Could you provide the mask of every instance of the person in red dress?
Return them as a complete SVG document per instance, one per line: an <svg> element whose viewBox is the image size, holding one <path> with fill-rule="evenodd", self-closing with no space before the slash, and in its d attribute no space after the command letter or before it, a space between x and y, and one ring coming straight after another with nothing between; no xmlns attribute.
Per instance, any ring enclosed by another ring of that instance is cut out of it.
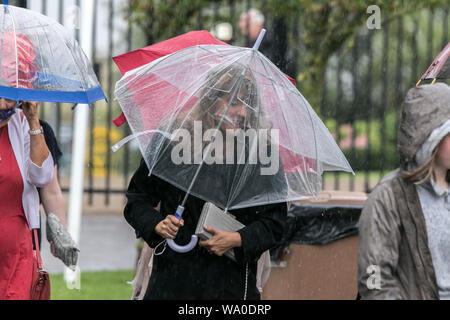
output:
<svg viewBox="0 0 450 320"><path fill-rule="evenodd" d="M33 251L31 234L30 229L39 228L39 202L36 187L43 187L51 181L53 174L53 161L38 123L38 102L22 102L23 113L17 109L17 102L0 97L0 215L0 300L26 300L30 298L30 293L33 269Z"/></svg>

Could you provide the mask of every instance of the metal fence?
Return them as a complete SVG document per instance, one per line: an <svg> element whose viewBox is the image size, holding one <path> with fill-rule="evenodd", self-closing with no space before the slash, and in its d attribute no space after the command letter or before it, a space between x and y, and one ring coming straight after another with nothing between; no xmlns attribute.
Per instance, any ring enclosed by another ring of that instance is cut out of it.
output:
<svg viewBox="0 0 450 320"><path fill-rule="evenodd" d="M353 176L341 173L333 173L324 175L324 189L358 190L369 192L384 174L398 165L396 144L401 102L408 89L413 87L435 56L449 40L450 5L434 10L422 10L388 21L384 21L380 30L369 30L364 26L329 59L319 105L313 106L335 136L357 174ZM111 57L148 45L156 40L125 19L127 12L127 2L116 0L93 0L95 4L94 16L95 25L93 33L93 62L103 88L110 103L98 102L93 105L90 112L89 141L86 159L86 178L85 189L91 204L95 194L104 196L104 204L109 205L111 196L125 192L131 175L140 162L140 154L135 144L126 145L119 153L112 153L111 145L130 133L127 125L117 129L111 121L120 114L120 109L114 99L114 85L121 76ZM199 12L198 26L179 29L179 34L195 29L213 30L220 22L229 22L233 29L233 36L229 42L233 44L243 44L246 39L239 34L238 25L239 16L242 11L252 7L261 8L264 1L212 1L210 7ZM301 70L302 62L302 50L306 50L301 43L302 31L298 20L288 25L264 12L266 16L266 27L278 29L279 65L294 79ZM60 164L60 178L64 191L68 191L70 167L73 113L69 104L46 104L41 110L41 117L53 126L64 154ZM81 0L63 1L32 0L28 1L16 1L16 5L27 6L53 17L65 25L73 23L74 35L78 36L77 27L77 9ZM210 19L203 18L206 13Z"/></svg>

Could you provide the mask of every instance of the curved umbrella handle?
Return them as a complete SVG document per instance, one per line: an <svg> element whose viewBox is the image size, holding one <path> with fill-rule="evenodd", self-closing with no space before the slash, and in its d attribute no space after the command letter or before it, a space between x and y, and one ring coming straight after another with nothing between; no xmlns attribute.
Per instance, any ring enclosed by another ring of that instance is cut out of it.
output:
<svg viewBox="0 0 450 320"><path fill-rule="evenodd" d="M191 237L191 241L186 245L185 246L181 246L177 244L172 240L171 239L167 239L167 243L171 249L177 252L181 253L185 253L190 251L196 246L198 241L198 237L196 235L192 235ZM182 215L185 207L179 206L176 211L175 216L176 217L180 220L182 219Z"/></svg>
<svg viewBox="0 0 450 320"><path fill-rule="evenodd" d="M171 239L167 239L167 243L171 249L177 252L181 253L185 253L190 251L196 246L198 241L198 237L196 235L192 235L191 237L191 241L186 245L185 246L181 246L177 244L172 240Z"/></svg>

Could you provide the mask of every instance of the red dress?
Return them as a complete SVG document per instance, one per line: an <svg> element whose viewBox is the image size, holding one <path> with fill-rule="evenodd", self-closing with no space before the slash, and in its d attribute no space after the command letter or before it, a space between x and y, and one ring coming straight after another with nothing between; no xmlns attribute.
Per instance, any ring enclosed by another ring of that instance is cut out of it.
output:
<svg viewBox="0 0 450 320"><path fill-rule="evenodd" d="M7 125L1 129L0 140L0 155L1 159L0 166L0 300L28 300L30 296L33 266L33 253L31 233L25 216L22 204L23 183L21 174L9 139Z"/></svg>

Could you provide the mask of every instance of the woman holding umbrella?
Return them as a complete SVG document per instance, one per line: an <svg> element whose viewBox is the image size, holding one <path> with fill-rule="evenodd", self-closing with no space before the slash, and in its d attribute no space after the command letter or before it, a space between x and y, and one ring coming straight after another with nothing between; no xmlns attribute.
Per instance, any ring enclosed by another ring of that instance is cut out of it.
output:
<svg viewBox="0 0 450 320"><path fill-rule="evenodd" d="M450 87L442 83L431 85L423 85L409 90L403 105L403 113L399 131L399 148L401 167L381 181L371 194L363 210L359 223L360 242L358 264L358 286L362 299L450 299L450 262L448 253L450 252L450 207L449 203L450 179Z"/></svg>
<svg viewBox="0 0 450 320"><path fill-rule="evenodd" d="M30 228L39 224L39 197L36 187L43 187L51 181L53 172L53 162L39 124L38 113L38 102L22 102L23 113L16 110L16 101L0 98L0 113L1 117L0 126L0 191L2 195L0 215L0 259L0 300L10 299L27 300L30 296L33 267L33 249Z"/></svg>
<svg viewBox="0 0 450 320"><path fill-rule="evenodd" d="M145 299L260 299L260 294L256 285L257 261L263 252L277 245L282 239L287 211L287 203L279 203L238 209L230 211L245 227L237 232L228 232L211 228L204 228L213 236L208 240L202 241L189 253L179 253L167 248L160 254L155 249L154 264ZM126 219L136 231L151 247L155 248L165 239L176 239L181 243L189 241L190 235L194 233L205 201L191 194L185 205L184 219L180 220L173 215L186 192L176 187L153 174L149 176L149 169L143 160L141 165L131 180L127 195L128 200L124 213ZM180 114L173 124L174 128L184 128L193 133L193 121L201 121L206 129L220 127L219 131L235 128L241 129L254 127L261 122L264 114L252 111L259 105L259 95L251 71L246 73L239 90L230 89L244 69L236 64L228 67L210 77L211 86L206 86L197 105L189 115ZM203 165L198 175L196 193L218 188L232 192L233 180L237 176L256 174L256 165L251 169L249 165L225 164ZM175 172L187 170L190 165L175 165L170 158L171 152L164 152L157 166L157 171ZM259 184L245 184L256 192L261 192L279 178L284 179L284 175L278 174L264 178L258 177ZM234 248L236 262L226 257L223 253ZM159 203L161 207L160 212L154 209ZM227 109L227 101L233 100ZM168 150L174 147L168 143ZM160 139L154 138L156 144Z"/></svg>
<svg viewBox="0 0 450 320"><path fill-rule="evenodd" d="M145 299L259 299L260 295L256 285L257 262L262 253L276 246L283 238L287 212L287 202L315 196L321 191L322 172L333 170L353 171L328 130L307 101L283 73L257 50L265 33L263 29L253 49L219 45L201 45L189 47L127 72L116 85L115 95L133 133L115 145L113 151L134 138L138 143L144 160L130 182L124 214L126 219L136 231L155 251L152 272ZM201 213L207 201L207 209L213 204L234 216L240 223L236 232L205 228L211 239L197 243L194 233L203 236ZM169 248L160 250L166 238ZM160 214L153 209L160 204Z"/></svg>
<svg viewBox="0 0 450 320"><path fill-rule="evenodd" d="M45 16L27 9L10 6L6 1L0 7L0 153L0 192L1 196L0 227L0 299L30 299L32 275L37 273L37 269L33 270L34 262L30 229L34 231L40 227L39 218L39 198L37 187L45 187L53 178L54 164L43 134L43 130L38 119L38 102L31 101L90 104L100 99L104 99L104 95L89 61L71 32L55 21ZM48 291L33 290L33 298L48 298ZM16 108L21 104L23 113Z"/></svg>
<svg viewBox="0 0 450 320"><path fill-rule="evenodd" d="M39 228L39 198L37 187L45 187L53 178L53 161L45 141L42 128L39 122L37 102L22 102L20 111L16 101L0 97L0 192L2 200L0 214L0 265L0 300L9 299L20 300L29 299L30 295L33 270L33 247L30 229ZM5 54L13 41L11 34L3 33L3 50L1 70L1 81L17 87L31 89L32 76L30 70L33 70L34 47L26 36L17 36L16 41L21 49L17 51L17 60L9 55ZM13 61L17 61L20 67L16 69ZM15 76L18 69L18 77Z"/></svg>

